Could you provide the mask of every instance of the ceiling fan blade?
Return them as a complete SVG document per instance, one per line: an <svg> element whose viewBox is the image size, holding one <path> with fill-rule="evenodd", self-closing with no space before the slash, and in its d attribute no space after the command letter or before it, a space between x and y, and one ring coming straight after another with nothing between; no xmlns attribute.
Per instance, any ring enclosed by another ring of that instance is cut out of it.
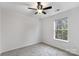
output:
<svg viewBox="0 0 79 59"><path fill-rule="evenodd" d="M43 8L43 10L51 9L53 7L51 6Z"/></svg>
<svg viewBox="0 0 79 59"><path fill-rule="evenodd" d="M36 15L38 12L35 12Z"/></svg>
<svg viewBox="0 0 79 59"><path fill-rule="evenodd" d="M29 8L27 9L38 10L34 8L33 8Z"/></svg>
<svg viewBox="0 0 79 59"><path fill-rule="evenodd" d="M42 11L43 14L46 14L46 12Z"/></svg>

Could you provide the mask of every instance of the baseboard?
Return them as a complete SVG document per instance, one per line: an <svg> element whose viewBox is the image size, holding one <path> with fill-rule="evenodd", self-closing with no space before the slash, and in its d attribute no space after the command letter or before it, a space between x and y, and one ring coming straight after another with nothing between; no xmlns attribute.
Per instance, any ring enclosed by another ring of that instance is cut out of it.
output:
<svg viewBox="0 0 79 59"><path fill-rule="evenodd" d="M28 44L20 46L21 47L11 48L13 49L3 50L1 53L1 54L9 51L14 50L25 47L29 46L40 43L40 41L36 42L38 41L34 42L32 42Z"/></svg>
<svg viewBox="0 0 79 59"><path fill-rule="evenodd" d="M71 52L58 47L50 45L50 44L43 42L41 42L47 45L55 48L66 52L71 54L75 56L79 56L79 55L76 54Z"/></svg>

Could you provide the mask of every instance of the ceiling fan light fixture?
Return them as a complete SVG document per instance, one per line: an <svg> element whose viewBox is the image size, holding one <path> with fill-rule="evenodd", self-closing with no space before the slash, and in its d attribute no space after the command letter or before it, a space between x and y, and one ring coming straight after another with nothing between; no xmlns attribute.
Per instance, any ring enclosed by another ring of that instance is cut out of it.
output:
<svg viewBox="0 0 79 59"><path fill-rule="evenodd" d="M27 8L29 9L36 10L35 14L48 14L44 11L50 9L53 7L51 6L43 7L45 6L40 3L42 2L37 2L37 8Z"/></svg>
<svg viewBox="0 0 79 59"><path fill-rule="evenodd" d="M44 10L40 9L37 9L38 14L42 14L42 11Z"/></svg>

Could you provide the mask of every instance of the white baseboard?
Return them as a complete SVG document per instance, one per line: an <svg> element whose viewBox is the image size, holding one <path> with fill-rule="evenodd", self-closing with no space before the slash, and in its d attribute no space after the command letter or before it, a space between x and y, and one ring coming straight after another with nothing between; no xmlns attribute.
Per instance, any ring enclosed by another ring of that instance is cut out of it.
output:
<svg viewBox="0 0 79 59"><path fill-rule="evenodd" d="M67 50L56 46L50 44L46 42L43 42L43 43L55 48L59 49L66 52L70 53L76 56L79 56L79 54L78 54L71 50Z"/></svg>
<svg viewBox="0 0 79 59"><path fill-rule="evenodd" d="M35 42L31 42L28 44L24 45L14 48L6 50L2 50L1 53L2 53L13 50L18 49L24 47L25 47L36 44L40 43L40 41L35 41L37 42L33 41Z"/></svg>

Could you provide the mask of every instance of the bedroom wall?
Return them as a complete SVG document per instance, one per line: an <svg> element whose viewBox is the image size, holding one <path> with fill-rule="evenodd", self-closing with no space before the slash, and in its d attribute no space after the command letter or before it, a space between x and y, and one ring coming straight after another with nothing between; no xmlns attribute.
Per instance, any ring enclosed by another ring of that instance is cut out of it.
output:
<svg viewBox="0 0 79 59"><path fill-rule="evenodd" d="M79 26L78 28L79 22L79 7L77 7L70 10L66 11L65 11L55 15L51 16L47 18L43 18L42 20L43 22L42 25L43 23L42 29L43 27L42 31L43 29L42 33L43 31L42 35L43 33L43 42L52 46L54 46L67 51L75 54L79 55ZM56 19L60 19L64 17L68 17L68 41L70 42L59 41L61 40L55 40L54 37L54 20Z"/></svg>
<svg viewBox="0 0 79 59"><path fill-rule="evenodd" d="M1 7L0 9L0 54L1 52L1 48L2 50L1 45L1 37L2 39L1 34L2 34L1 31Z"/></svg>
<svg viewBox="0 0 79 59"><path fill-rule="evenodd" d="M3 8L2 11L2 15L1 13L2 17L2 42L1 40L2 44L1 43L2 47L2 52L8 51L14 49L19 48L30 45L35 44L40 42L40 36L39 38L40 32L40 24L39 19L35 18L22 14L19 13L13 10L11 10Z"/></svg>

